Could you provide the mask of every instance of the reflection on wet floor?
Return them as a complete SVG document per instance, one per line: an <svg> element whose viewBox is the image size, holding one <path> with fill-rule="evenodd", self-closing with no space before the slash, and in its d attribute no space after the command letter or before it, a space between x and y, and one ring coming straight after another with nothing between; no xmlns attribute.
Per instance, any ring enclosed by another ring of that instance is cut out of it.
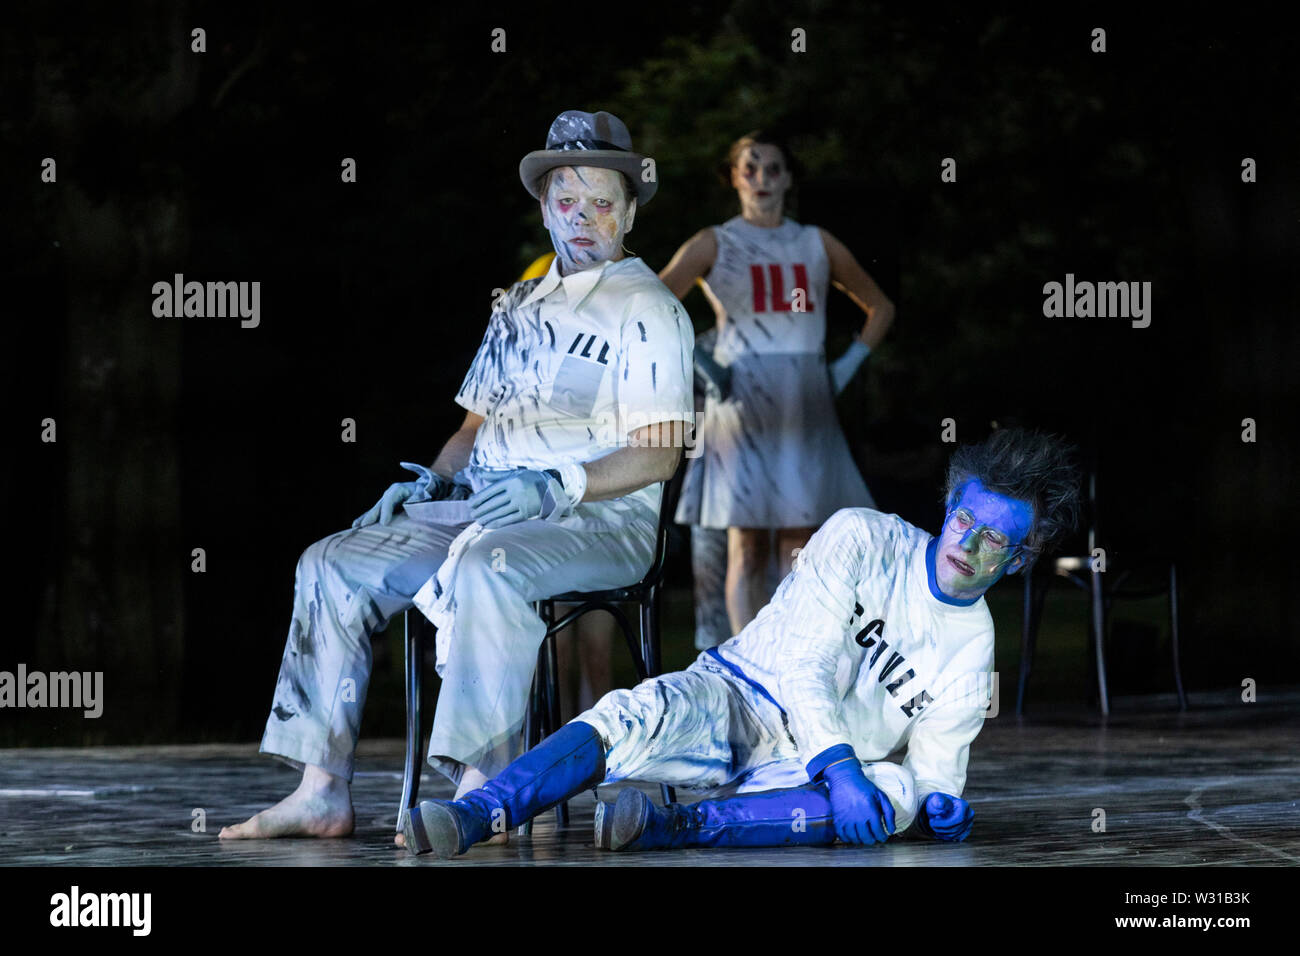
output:
<svg viewBox="0 0 1300 956"><path fill-rule="evenodd" d="M595 802L590 790L572 801L570 826L560 830L552 812L539 818L530 837L513 834L509 847L480 847L449 863L412 856L392 844L400 785L401 741L369 741L362 744L354 787L357 825L354 837L332 840L218 841L218 830L278 801L296 786L298 773L256 752L256 744L0 751L0 864L120 866L337 865L767 865L1105 865L1300 864L1300 697L1271 702L1201 705L1182 717L1161 702L1112 717L1106 725L1087 712L1017 721L1009 714L990 720L972 748L967 796L976 812L974 833L964 845L938 844L906 835L883 846L752 850L695 850L617 855L594 849L591 831ZM448 797L453 789L440 775L426 772L420 795ZM601 799L612 800L620 787L601 787Z"/></svg>

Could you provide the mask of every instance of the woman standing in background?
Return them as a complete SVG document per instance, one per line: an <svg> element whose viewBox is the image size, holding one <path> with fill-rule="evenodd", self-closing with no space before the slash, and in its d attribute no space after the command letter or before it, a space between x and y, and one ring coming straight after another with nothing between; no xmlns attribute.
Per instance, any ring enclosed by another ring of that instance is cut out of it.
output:
<svg viewBox="0 0 1300 956"><path fill-rule="evenodd" d="M824 520L841 507L874 506L837 421L833 400L883 338L893 320L894 306L844 245L824 229L800 224L784 216L786 194L793 182L789 152L779 138L757 130L738 139L728 153L730 181L740 200L741 213L721 225L702 229L679 249L659 277L680 300L698 279L718 318L714 355L696 348L696 372L707 384L705 411L696 433L703 455L690 461L695 494L684 494L675 520L707 529L727 529L726 605L732 633L738 633L770 598L766 577L771 529L775 529L781 578L790 572L794 554ZM831 284L846 294L868 316L865 325L841 357L828 365L825 357L826 299Z"/></svg>

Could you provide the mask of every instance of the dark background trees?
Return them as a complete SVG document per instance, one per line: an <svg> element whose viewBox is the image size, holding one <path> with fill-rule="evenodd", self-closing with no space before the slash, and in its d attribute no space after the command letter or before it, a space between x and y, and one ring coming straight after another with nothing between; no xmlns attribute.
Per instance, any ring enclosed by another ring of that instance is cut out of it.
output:
<svg viewBox="0 0 1300 956"><path fill-rule="evenodd" d="M111 10L27 4L10 14L0 50L7 310L3 353L9 452L2 465L11 532L6 562L15 616L0 668L102 669L116 709L98 724L30 713L5 739L32 741L254 736L262 723L285 634L296 554L368 507L406 459L429 460L462 415L451 400L479 340L491 295L549 245L516 167L562 108L610 109L628 122L638 147L657 158L661 193L639 216L628 246L658 269L690 234L737 211L713 173L733 138L758 125L786 130L804 170L793 215L839 235L899 305L896 329L839 402L841 420L881 507L934 530L943 418L957 419L959 440L979 439L996 419L1066 432L1099 461L1104 544L1124 554L1158 546L1183 558L1187 672L1194 689L1296 681L1295 619L1286 592L1296 333L1296 79L1284 29L1249 11L1184 13L1176 20L1104 13L972 14L956 4L921 15L880 4L690 3L639 21L538 11L527 17L474 7L364 11L349 20L303 5L246 13L211 3L129 5ZM197 279L261 281L263 323L154 319L150 286L179 272ZM1153 324L1043 318L1041 286L1070 272L1081 279L1153 282ZM836 295L827 346L836 355L860 322L855 308ZM58 184L37 179L44 156L58 160ZM37 441L42 418L57 419L58 443ZM696 294L687 302L701 331L712 318ZM358 183L339 182L342 157L357 159ZM190 53L190 29L207 30L207 53ZM1107 28L1107 53L1088 50L1094 26ZM942 158L958 161L957 183L939 182ZM1259 161L1259 182L1240 182L1245 156ZM507 53L490 52L492 28L506 29ZM793 28L807 30L807 53L790 51ZM1244 417L1257 420L1259 441L1241 442ZM342 418L356 419L358 441L341 442ZM190 572L194 547L206 549L208 571ZM390 729L381 707L367 731ZM688 648L684 621L670 639Z"/></svg>

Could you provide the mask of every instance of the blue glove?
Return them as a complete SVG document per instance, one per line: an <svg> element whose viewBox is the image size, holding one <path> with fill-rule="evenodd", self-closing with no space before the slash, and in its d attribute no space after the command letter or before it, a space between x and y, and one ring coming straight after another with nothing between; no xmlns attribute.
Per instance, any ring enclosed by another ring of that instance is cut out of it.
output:
<svg viewBox="0 0 1300 956"><path fill-rule="evenodd" d="M463 497L466 489L419 465L401 461L403 468L421 475L421 480L393 484L386 490L378 503L352 523L352 528L357 529L378 522L385 525L390 524L398 506L408 501L421 501L455 499Z"/></svg>
<svg viewBox="0 0 1300 956"><path fill-rule="evenodd" d="M895 829L894 810L887 796L866 778L856 757L825 767L823 775L829 786L833 821L837 837L843 842L858 845L885 842Z"/></svg>
<svg viewBox="0 0 1300 956"><path fill-rule="evenodd" d="M830 365L830 372L835 396L839 395L851 380L861 365L869 355L871 350L866 344L855 338L841 356Z"/></svg>
<svg viewBox="0 0 1300 956"><path fill-rule="evenodd" d="M694 353L694 369L704 383L706 392L719 402L726 400L730 393L731 379L731 368L720 365L709 352L695 348Z"/></svg>
<svg viewBox="0 0 1300 956"><path fill-rule="evenodd" d="M916 824L919 831L935 839L948 842L962 842L971 831L973 820L973 810L967 801L941 792L932 792L924 800L917 815Z"/></svg>
<svg viewBox="0 0 1300 956"><path fill-rule="evenodd" d="M469 501L471 516L486 529L494 529L532 518L547 518L560 511L567 511L571 506L558 472L554 470L540 471L522 469L470 496Z"/></svg>

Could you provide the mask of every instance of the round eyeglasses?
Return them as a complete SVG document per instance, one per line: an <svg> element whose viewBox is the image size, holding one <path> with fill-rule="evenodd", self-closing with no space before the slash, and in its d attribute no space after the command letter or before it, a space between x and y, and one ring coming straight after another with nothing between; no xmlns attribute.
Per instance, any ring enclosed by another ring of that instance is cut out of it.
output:
<svg viewBox="0 0 1300 956"><path fill-rule="evenodd" d="M948 529L964 538L965 534L974 530L978 535L980 549L1003 560L1010 560L1019 549L1019 545L1013 545L1006 535L986 525L977 527L975 515L967 509L960 507L950 512L946 519Z"/></svg>

